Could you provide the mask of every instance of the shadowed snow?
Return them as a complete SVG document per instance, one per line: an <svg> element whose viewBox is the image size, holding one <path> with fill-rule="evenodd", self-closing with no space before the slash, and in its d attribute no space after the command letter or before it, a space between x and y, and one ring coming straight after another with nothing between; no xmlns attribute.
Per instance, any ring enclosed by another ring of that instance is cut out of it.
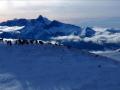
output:
<svg viewBox="0 0 120 90"><path fill-rule="evenodd" d="M0 45L0 89L3 90L114 90L119 90L120 88L120 77L119 79L120 73L120 66L119 62L106 58L102 57L92 54L75 49L62 46L44 45L38 45L40 46L34 45L23 45L25 46L14 45L10 46L6 45Z"/></svg>

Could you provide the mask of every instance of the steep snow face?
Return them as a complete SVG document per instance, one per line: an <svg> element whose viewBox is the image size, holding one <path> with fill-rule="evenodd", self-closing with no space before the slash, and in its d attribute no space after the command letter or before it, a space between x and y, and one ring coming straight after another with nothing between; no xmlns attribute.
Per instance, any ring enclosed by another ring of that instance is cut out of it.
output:
<svg viewBox="0 0 120 90"><path fill-rule="evenodd" d="M50 25L51 28L49 28L48 31L52 33L54 38L54 36L79 35L81 34L81 28L76 26L78 26L70 25L70 24L64 24L64 23L55 22L54 20L51 24L52 24L52 26ZM57 27L56 25L58 24L59 26ZM52 23L54 23L53 25ZM57 23L55 24L55 23ZM59 23L59 24L58 23ZM61 34L60 34L61 33Z"/></svg>
<svg viewBox="0 0 120 90"><path fill-rule="evenodd" d="M26 27L19 31L21 32L19 36L21 38L25 38L30 39L28 38L37 39L41 39L45 40L47 39L51 39L51 37L64 36L73 34L74 35L80 35L81 31L81 28L73 25L61 23L61 22L55 20L50 22L51 21L45 20L47 19L43 20L45 19L41 17L38 18L40 19L36 19L37 23L36 21L33 26L31 23L32 22L34 21L31 21Z"/></svg>
<svg viewBox="0 0 120 90"><path fill-rule="evenodd" d="M114 90L119 90L120 88L120 77L119 79L120 73L120 63L107 58L102 57L75 49L71 48L68 48L61 46L44 45L34 46L29 45L25 46L14 45L10 46L0 45L0 89L3 90Z"/></svg>

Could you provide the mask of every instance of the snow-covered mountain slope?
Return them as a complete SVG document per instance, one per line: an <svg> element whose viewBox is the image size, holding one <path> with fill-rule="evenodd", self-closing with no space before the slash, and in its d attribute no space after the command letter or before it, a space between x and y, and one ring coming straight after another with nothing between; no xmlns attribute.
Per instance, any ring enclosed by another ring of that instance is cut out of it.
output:
<svg viewBox="0 0 120 90"><path fill-rule="evenodd" d="M46 39L44 40L49 39L52 37L62 36L66 36L67 34L67 36L72 34L75 35L79 35L81 31L80 27L74 26L69 24L65 24L57 21L52 21L49 25L43 24L41 25L37 24L33 26L30 25L32 24L30 24L24 28L19 32L21 32L19 36L21 37L19 38L26 38L30 39L28 38L33 39L44 39L42 40Z"/></svg>
<svg viewBox="0 0 120 90"><path fill-rule="evenodd" d="M69 24L67 24L60 22L56 20L50 20L40 15L38 18L34 19L20 19L10 20L6 22L0 23L0 25L3 25L0 28L1 32L0 33L0 37L3 38L12 38L19 39L17 38L24 39L38 39L48 41L52 41L57 42L64 45L69 46L70 46L81 49L92 50L113 50L113 49L115 50L120 48L120 29L116 28L109 28L91 27L81 27ZM8 27L4 28L6 27L4 26L10 26ZM14 26L15 28L15 29L13 28ZM13 31L11 30L12 28L13 30Z"/></svg>
<svg viewBox="0 0 120 90"><path fill-rule="evenodd" d="M63 23L60 22L55 20L51 21L44 17L40 15L37 19L34 19L26 20L26 24L22 25L25 27L21 29L20 32L19 37L17 32L16 37L11 35L12 36L6 36L6 38L17 38L15 37L30 39L28 38L37 39L47 39L45 38L50 39L52 37L57 36L61 36L59 35L63 36L72 34L75 35L80 35L81 31L81 28L77 26ZM0 25L5 26L3 25L11 26L11 24L9 25L8 23L16 23L17 26L17 23L19 27L20 25L18 24L24 22L20 19L17 20L13 20L1 23ZM2 37L4 37L4 31L1 36ZM13 25L14 27L14 24Z"/></svg>
<svg viewBox="0 0 120 90"><path fill-rule="evenodd" d="M120 73L120 63L116 61L106 58L84 52L77 49L69 48L67 48L63 46L43 45L38 45L40 46L34 45L25 45L27 46L15 45L10 46L8 45L0 45L0 90L120 90L120 77L119 79Z"/></svg>

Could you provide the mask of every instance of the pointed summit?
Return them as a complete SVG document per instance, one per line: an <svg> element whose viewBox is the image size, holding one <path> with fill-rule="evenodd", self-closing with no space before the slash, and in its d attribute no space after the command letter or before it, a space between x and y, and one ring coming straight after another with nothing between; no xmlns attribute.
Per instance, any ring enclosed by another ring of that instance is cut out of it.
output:
<svg viewBox="0 0 120 90"><path fill-rule="evenodd" d="M37 19L38 20L44 20L44 18L41 14Z"/></svg>
<svg viewBox="0 0 120 90"><path fill-rule="evenodd" d="M36 20L42 23L46 22L44 20L44 18L41 14Z"/></svg>
<svg viewBox="0 0 120 90"><path fill-rule="evenodd" d="M42 23L46 24L50 24L51 21L50 20L46 18L41 15L36 19L36 20Z"/></svg>

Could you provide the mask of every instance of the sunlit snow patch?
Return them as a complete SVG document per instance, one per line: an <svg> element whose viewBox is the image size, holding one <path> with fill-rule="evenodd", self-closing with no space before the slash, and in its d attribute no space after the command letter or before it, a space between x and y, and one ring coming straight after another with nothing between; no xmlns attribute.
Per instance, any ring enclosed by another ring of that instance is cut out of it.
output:
<svg viewBox="0 0 120 90"><path fill-rule="evenodd" d="M21 26L11 26L13 27L5 26L0 26L0 31L3 32L7 32L19 30L23 28L25 27L23 26L19 27Z"/></svg>

